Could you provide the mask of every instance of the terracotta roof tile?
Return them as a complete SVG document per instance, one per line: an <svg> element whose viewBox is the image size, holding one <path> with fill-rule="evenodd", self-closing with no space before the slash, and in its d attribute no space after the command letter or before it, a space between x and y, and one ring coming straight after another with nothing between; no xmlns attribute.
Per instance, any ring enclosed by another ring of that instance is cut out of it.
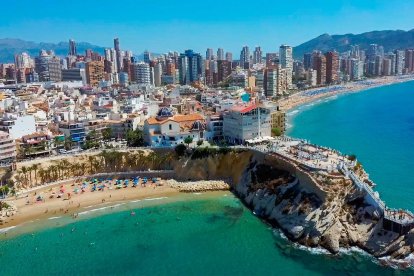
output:
<svg viewBox="0 0 414 276"><path fill-rule="evenodd" d="M172 117L167 118L163 120L158 120L154 117L147 119L147 123L150 125L157 124L161 124L168 121L173 121L179 123L184 123L199 120L204 120L204 117L200 114L190 114L186 115L175 115Z"/></svg>

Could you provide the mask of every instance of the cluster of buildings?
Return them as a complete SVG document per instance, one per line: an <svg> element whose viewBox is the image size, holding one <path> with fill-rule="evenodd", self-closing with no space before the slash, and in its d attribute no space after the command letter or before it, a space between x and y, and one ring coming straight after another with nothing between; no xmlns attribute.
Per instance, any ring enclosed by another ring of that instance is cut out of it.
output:
<svg viewBox="0 0 414 276"><path fill-rule="evenodd" d="M351 45L350 50L343 53L339 53L335 51L329 51L325 53L316 50L311 53L304 53L303 60L294 62L294 76L297 81L297 86L320 86L349 81L360 80L364 78L410 74L414 72L414 49L397 50L385 52L383 46L375 44L370 44L368 49L360 49L359 45Z"/></svg>
<svg viewBox="0 0 414 276"><path fill-rule="evenodd" d="M100 53L89 50L82 54L78 52L76 42L70 39L67 57L58 57L51 51L42 50L37 57L32 58L26 53L15 55L15 64L0 64L0 165L9 163L17 157L28 158L59 153L65 150L86 149L91 146L104 146L102 140L124 141L127 131L141 130L146 145L158 147L169 147L184 143L195 143L200 142L242 144L249 140L283 134L285 130L285 113L278 108L277 98L300 88L328 85L368 77L414 73L414 50L398 50L385 54L383 47L373 44L365 51L354 45L345 53L315 51L304 55L303 60L294 60L292 46L281 45L276 52L264 53L260 46L251 51L247 45L242 48L239 59L233 61L233 54L222 49L207 49L205 56L188 49L182 53L174 52L154 56L146 50L141 62L129 51L121 50L120 41L116 37L113 48Z"/></svg>
<svg viewBox="0 0 414 276"><path fill-rule="evenodd" d="M53 51L41 50L37 56L32 58L24 52L15 56L15 64L0 64L0 79L9 84L20 84L44 82L82 82L84 86L105 88L115 86L125 87L131 84L160 86L169 85L185 85L196 84L200 86L219 87L239 86L243 88L248 87L252 89L261 90L269 97L280 95L293 88L292 78L293 70L293 52L291 46L284 45L280 46L279 52L265 54L260 47L256 47L252 53L248 46L244 46L241 51L239 60L233 60L233 54L220 48L216 52L210 48L206 50L206 57L189 49L182 53L172 52L161 55L153 56L146 50L143 55L143 60L139 61L130 51L121 50L119 38L114 38L114 48L105 49L104 53L98 53L88 49L83 53L78 53L75 40L69 40L68 56L64 57L57 57Z"/></svg>

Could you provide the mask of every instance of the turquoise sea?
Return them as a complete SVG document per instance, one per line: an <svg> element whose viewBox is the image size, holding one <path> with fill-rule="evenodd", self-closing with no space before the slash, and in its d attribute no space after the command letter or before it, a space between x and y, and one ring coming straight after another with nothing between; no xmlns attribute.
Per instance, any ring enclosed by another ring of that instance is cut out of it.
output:
<svg viewBox="0 0 414 276"><path fill-rule="evenodd" d="M184 194L174 198L163 198L130 202L112 209L98 206L92 211L85 210L76 220L69 217L64 217L35 222L12 229L6 234L0 234L0 275L303 275L412 275L414 271L398 271L378 265L372 258L363 253L349 252L336 257L321 252L302 249L283 238L280 233L258 219L231 194L227 192L202 194ZM304 106L295 111L290 122L293 126L289 131L292 136L305 138L317 143L336 148L344 152L356 154L377 184L377 189L386 202L395 207L405 207L414 211L414 184L410 177L414 162L411 158L414 154L414 82L410 82L371 90L357 94L342 96L334 100L320 102L312 106Z"/></svg>
<svg viewBox="0 0 414 276"><path fill-rule="evenodd" d="M348 154L355 154L366 170L370 175L371 179L377 184L376 189L380 194L381 198L391 207L398 208L404 208L414 211L414 180L413 176L414 168L414 82L406 82L367 90L359 93L340 96L336 99L323 100L317 103L300 107L291 113L289 124L294 127L289 129L288 135L307 139L314 143L334 148Z"/></svg>
<svg viewBox="0 0 414 276"><path fill-rule="evenodd" d="M297 247L280 236L278 232L258 219L231 194L227 192L202 195L184 195L172 200L164 199L131 203L112 209L105 209L80 215L79 219L59 218L44 222L32 224L30 232L11 237L13 231L2 237L0 244L0 267L1 275L165 275L295 275L369 274L376 275L381 272L392 275L392 269L380 267L371 261L370 257L354 253L337 257L321 254L313 254ZM135 210L135 215L131 216L131 210Z"/></svg>

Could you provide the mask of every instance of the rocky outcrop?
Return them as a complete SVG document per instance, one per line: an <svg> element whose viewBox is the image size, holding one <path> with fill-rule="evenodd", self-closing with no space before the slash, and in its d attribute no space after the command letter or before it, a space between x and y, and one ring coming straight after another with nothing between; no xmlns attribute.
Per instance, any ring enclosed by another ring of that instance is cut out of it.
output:
<svg viewBox="0 0 414 276"><path fill-rule="evenodd" d="M262 153L253 151L244 151L225 154L217 154L205 158L181 160L175 167L175 172L179 178L187 180L204 180L221 179L230 184L233 191L256 215L281 229L290 240L309 247L322 247L334 254L339 253L341 248L358 247L379 258L388 256L393 260L403 260L414 251L414 230L404 235L383 230L381 217L377 209L368 202L364 193L357 189L349 180L337 176L330 178L329 176L307 171L301 168L279 156L266 155Z"/></svg>
<svg viewBox="0 0 414 276"><path fill-rule="evenodd" d="M171 179L166 181L165 184L170 187L176 189L181 192L199 192L216 191L220 191L229 190L231 186L223 181L206 181L184 182L179 182L175 180Z"/></svg>

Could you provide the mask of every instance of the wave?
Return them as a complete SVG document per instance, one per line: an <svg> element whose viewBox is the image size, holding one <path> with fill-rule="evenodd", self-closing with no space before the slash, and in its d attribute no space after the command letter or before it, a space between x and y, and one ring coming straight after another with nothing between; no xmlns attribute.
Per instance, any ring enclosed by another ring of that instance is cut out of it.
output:
<svg viewBox="0 0 414 276"><path fill-rule="evenodd" d="M94 212L99 211L100 211L110 208L115 208L125 204L126 203L120 203L118 204L112 205L98 208L86 211L80 212L79 211L78 215L83 215Z"/></svg>
<svg viewBox="0 0 414 276"><path fill-rule="evenodd" d="M137 199L139 200L134 200L130 201L130 203L134 203L142 201L143 200L141 200Z"/></svg>
<svg viewBox="0 0 414 276"><path fill-rule="evenodd" d="M18 226L12 226L8 227L0 229L0 233L5 233L12 229L16 228Z"/></svg>
<svg viewBox="0 0 414 276"><path fill-rule="evenodd" d="M300 112L299 110L295 109L295 110L288 112L287 115L290 116L294 115Z"/></svg>
<svg viewBox="0 0 414 276"><path fill-rule="evenodd" d="M52 217L48 218L48 220L52 220L57 219L62 217L60 216L58 217Z"/></svg>
<svg viewBox="0 0 414 276"><path fill-rule="evenodd" d="M145 198L144 200L148 201L159 200L166 199L169 197L158 197L156 198Z"/></svg>

